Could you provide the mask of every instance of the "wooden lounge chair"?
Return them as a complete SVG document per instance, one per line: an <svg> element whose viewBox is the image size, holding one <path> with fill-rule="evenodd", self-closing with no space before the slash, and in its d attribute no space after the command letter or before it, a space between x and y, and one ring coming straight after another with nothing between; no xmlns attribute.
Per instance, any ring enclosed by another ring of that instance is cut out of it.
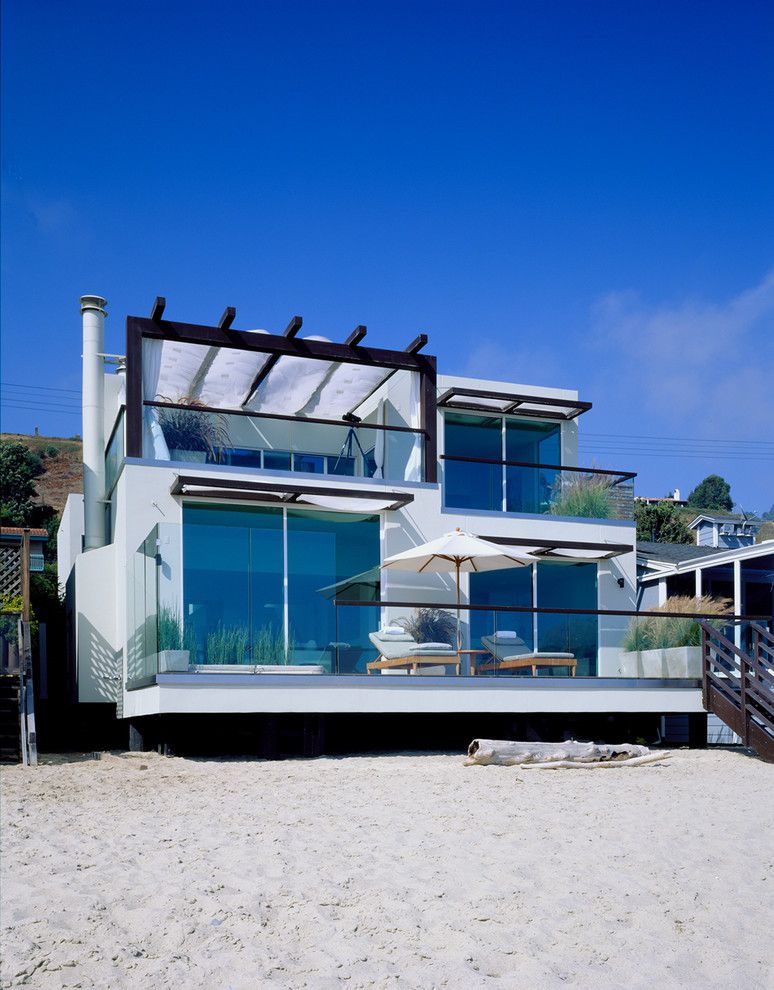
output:
<svg viewBox="0 0 774 990"><path fill-rule="evenodd" d="M481 638L482 643L493 659L476 663L476 673L529 669L532 676L537 676L538 667L567 667L570 675L575 678L577 662L573 653L550 651L530 651L522 639L517 636L505 636L501 633L493 636L485 636Z"/></svg>
<svg viewBox="0 0 774 990"><path fill-rule="evenodd" d="M425 647L417 642L409 635L384 637L378 633L370 633L369 638L379 653L378 658L365 664L368 674L378 671L391 673L426 674L432 673L444 674L446 666L456 667L456 673L460 674L460 658L456 650L450 647L442 648L435 644Z"/></svg>

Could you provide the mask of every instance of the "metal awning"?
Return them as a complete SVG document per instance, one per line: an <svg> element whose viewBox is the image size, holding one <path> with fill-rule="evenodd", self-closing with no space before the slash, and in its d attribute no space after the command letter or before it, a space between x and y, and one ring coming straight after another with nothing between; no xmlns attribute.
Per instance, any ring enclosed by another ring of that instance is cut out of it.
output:
<svg viewBox="0 0 774 990"><path fill-rule="evenodd" d="M199 476L178 475L170 489L170 493L175 496L219 498L246 501L256 501L280 504L302 503L336 511L370 513L401 508L414 500L414 496L410 493L377 489L359 489L287 483L247 481L227 478L211 478Z"/></svg>
<svg viewBox="0 0 774 990"><path fill-rule="evenodd" d="M446 390L438 399L438 406L443 408L492 413L513 414L521 416L562 420L570 420L591 409L592 404L575 399L568 399L467 388L453 387Z"/></svg>
<svg viewBox="0 0 774 990"><path fill-rule="evenodd" d="M482 536L481 538L496 544L517 547L530 547L532 556L541 559L601 560L633 552L636 548L632 545L607 542L571 541L546 541L538 539L520 539L498 536Z"/></svg>

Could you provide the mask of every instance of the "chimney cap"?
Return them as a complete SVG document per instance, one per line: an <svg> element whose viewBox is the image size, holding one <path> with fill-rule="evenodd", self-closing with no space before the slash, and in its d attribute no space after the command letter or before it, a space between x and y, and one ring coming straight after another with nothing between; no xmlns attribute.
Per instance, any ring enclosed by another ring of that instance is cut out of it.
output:
<svg viewBox="0 0 774 990"><path fill-rule="evenodd" d="M96 295L84 295L80 297L80 309L82 314L89 310L97 310L106 316L107 300L100 296Z"/></svg>

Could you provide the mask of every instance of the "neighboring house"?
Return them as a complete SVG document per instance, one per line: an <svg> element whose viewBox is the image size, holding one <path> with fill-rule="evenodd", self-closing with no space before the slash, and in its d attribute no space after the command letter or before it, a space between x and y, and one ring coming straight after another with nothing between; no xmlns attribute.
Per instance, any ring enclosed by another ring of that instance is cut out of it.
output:
<svg viewBox="0 0 774 990"><path fill-rule="evenodd" d="M578 419L591 407L573 390L506 382L497 367L490 381L439 374L421 336L400 351L366 347L361 326L343 343L301 336L298 317L280 334L231 330L232 310L214 327L166 321L160 299L150 319L128 317L125 368L103 375L105 302L84 296L84 498L70 496L59 531L59 574L72 620L79 700L116 703L118 715L141 730L160 716L253 713L594 713L627 717L703 712L697 678L644 681L621 677L621 645L637 595L632 473L578 467ZM459 527L529 555L525 567L462 576L462 647L461 676L441 664L419 678L408 669L367 674L367 664L378 656L371 636L429 603L454 611L455 589L451 576L380 569L383 559ZM471 676L491 635L511 655L537 654L538 676ZM576 677L557 664L569 654Z"/></svg>
<svg viewBox="0 0 774 990"><path fill-rule="evenodd" d="M44 529L4 526L0 528L0 595L4 598L12 598L23 594L22 571L22 546L25 532L29 534L29 553L30 573L39 572L44 570L44 552L49 533Z"/></svg>
<svg viewBox="0 0 774 990"><path fill-rule="evenodd" d="M656 497L635 495L635 502L647 504L655 504L665 502L673 503L682 506L687 506L687 501L681 498L681 494L679 489L675 489L671 495L662 497Z"/></svg>
<svg viewBox="0 0 774 990"><path fill-rule="evenodd" d="M688 525L695 533L697 546L718 547L730 549L753 545L762 521L744 514L711 510L706 510L699 515Z"/></svg>
<svg viewBox="0 0 774 990"><path fill-rule="evenodd" d="M638 592L637 605L640 610L648 610L676 595L700 596L705 595L727 599L734 603L733 614L771 616L774 612L774 541L733 549L637 541Z"/></svg>

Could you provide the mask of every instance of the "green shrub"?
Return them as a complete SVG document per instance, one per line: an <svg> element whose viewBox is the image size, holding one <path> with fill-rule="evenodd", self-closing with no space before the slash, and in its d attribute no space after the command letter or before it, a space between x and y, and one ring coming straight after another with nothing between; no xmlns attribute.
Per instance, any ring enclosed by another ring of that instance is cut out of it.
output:
<svg viewBox="0 0 774 990"><path fill-rule="evenodd" d="M632 621L622 642L622 649L626 652L637 652L654 649L667 649L688 646L698 646L701 642L701 628L697 620L671 615L669 613L691 612L702 613L708 616L727 614L733 610L732 603L725 599L717 599L710 596L695 598L688 596L675 596L652 611L663 612L663 616L648 616Z"/></svg>
<svg viewBox="0 0 774 990"><path fill-rule="evenodd" d="M253 637L252 651L254 663L266 665L285 665L287 660L283 633L275 631L272 627L267 625L256 632ZM292 650L292 643L289 649Z"/></svg>
<svg viewBox="0 0 774 990"><path fill-rule="evenodd" d="M225 626L220 623L206 635L206 664L247 664L252 662L250 656L250 637L247 625L235 625Z"/></svg>
<svg viewBox="0 0 774 990"><path fill-rule="evenodd" d="M608 482L600 480L598 476L579 474L571 478L563 477L560 473L554 486L551 502L550 514L583 518L607 519L611 517L613 509L610 497L610 486Z"/></svg>

